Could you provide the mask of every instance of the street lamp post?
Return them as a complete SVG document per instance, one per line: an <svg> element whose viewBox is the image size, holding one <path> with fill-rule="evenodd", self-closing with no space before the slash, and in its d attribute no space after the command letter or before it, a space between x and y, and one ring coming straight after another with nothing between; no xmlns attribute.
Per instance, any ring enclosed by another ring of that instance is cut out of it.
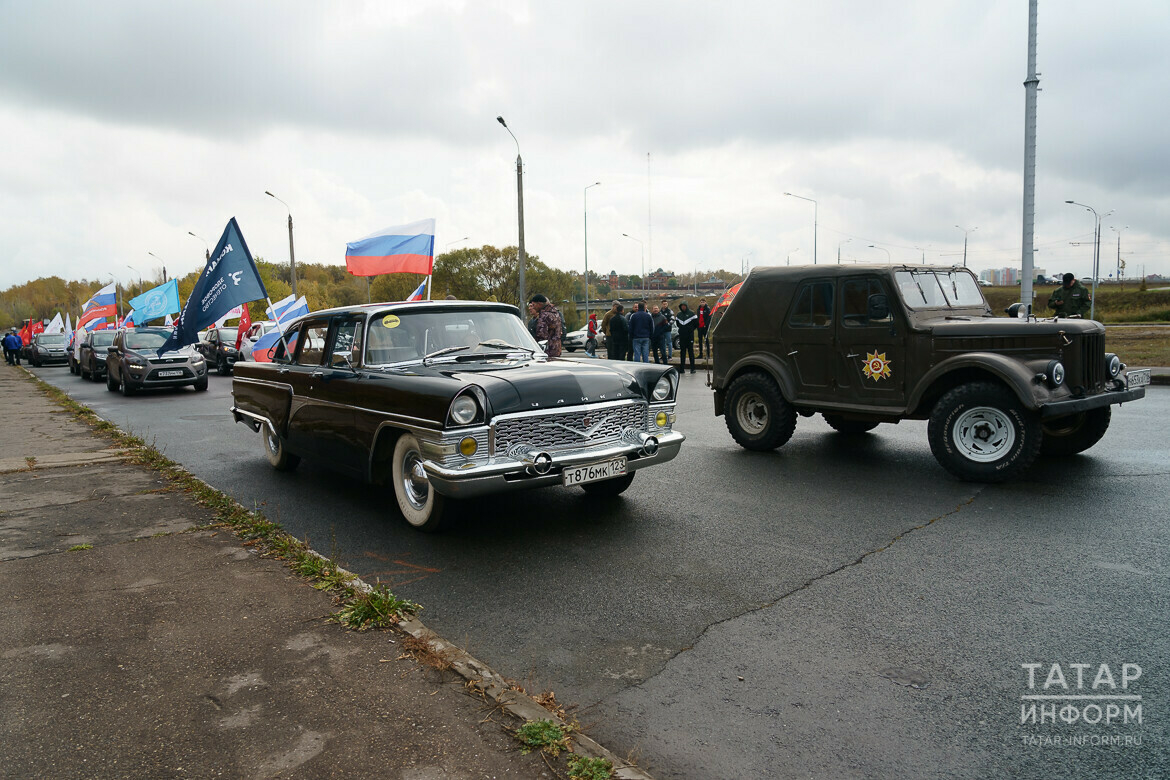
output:
<svg viewBox="0 0 1170 780"><path fill-rule="evenodd" d="M512 136L517 148L516 168L517 174L518 228L518 275L519 305L522 311L524 310L525 298L525 271L526 259L524 231L523 182L523 165L518 141L506 123L502 116L497 116L497 120Z"/></svg>
<svg viewBox="0 0 1170 780"><path fill-rule="evenodd" d="M459 239L449 242L444 245L444 251L452 245L463 241L468 240L469 236L466 236Z"/></svg>
<svg viewBox="0 0 1170 780"><path fill-rule="evenodd" d="M1093 295L1091 295L1091 304L1090 319L1095 319L1095 302L1097 281L1099 277L1100 235L1101 220L1114 212L1112 210L1104 215L1099 215L1095 209L1085 204L1076 202L1072 200L1065 200L1066 204L1076 205L1086 209L1093 213L1095 220L1094 249L1093 264Z"/></svg>
<svg viewBox="0 0 1170 780"><path fill-rule="evenodd" d="M840 241L838 246L837 261L838 265L842 264L841 263L841 249L844 243L847 243L853 240L850 238Z"/></svg>
<svg viewBox="0 0 1170 780"><path fill-rule="evenodd" d="M816 200L788 192L783 192L784 195L812 202L814 205L814 238L813 265L817 264L817 217L818 205Z"/></svg>
<svg viewBox="0 0 1170 780"><path fill-rule="evenodd" d="M168 281L167 276L165 261L153 253L148 251L148 255L160 260L162 264L162 268L163 282L164 284Z"/></svg>
<svg viewBox="0 0 1170 780"><path fill-rule="evenodd" d="M1130 227L1127 225L1120 228L1112 226L1109 228L1117 234L1117 254L1116 279L1120 287L1122 266L1120 252L1121 233Z"/></svg>
<svg viewBox="0 0 1170 780"><path fill-rule="evenodd" d="M205 244L205 260L208 261L210 260L210 250L206 240L190 231L189 230L188 235L195 237Z"/></svg>
<svg viewBox="0 0 1170 780"><path fill-rule="evenodd" d="M588 320L590 313L589 278L588 265L587 223L587 193L589 188L600 186L601 182L596 182L585 187L583 192L584 208L583 206L584 220L584 247L585 283L584 288L585 292L586 314L586 319Z"/></svg>
<svg viewBox="0 0 1170 780"><path fill-rule="evenodd" d="M876 248L883 251L887 254L887 261L888 265L892 265L892 261L891 254L888 249L886 249L883 247L870 244L868 248Z"/></svg>
<svg viewBox="0 0 1170 780"><path fill-rule="evenodd" d="M954 225L957 228L964 231L963 263L963 267L967 267L967 257L968 237L969 233L979 229L978 227L968 229L958 225Z"/></svg>
<svg viewBox="0 0 1170 780"><path fill-rule="evenodd" d="M277 200L287 207L288 215L288 227L290 251L290 269L291 291L294 298L297 294L297 279L295 263L295 254L293 238L293 219L291 215L291 210L287 203L282 200L269 191L265 191L265 194Z"/></svg>
<svg viewBox="0 0 1170 780"><path fill-rule="evenodd" d="M798 247L789 252L786 257L786 265L790 265L790 261L791 255L796 253L801 249Z"/></svg>
<svg viewBox="0 0 1170 780"><path fill-rule="evenodd" d="M645 256L644 245L642 241L626 233L622 233L623 236L635 241L639 243L641 251L641 276L643 295L645 298L646 289L645 270L644 272L645 262Z"/></svg>
<svg viewBox="0 0 1170 780"><path fill-rule="evenodd" d="M127 263L126 267L138 274L139 280L139 292L142 292L143 282L141 272L137 269Z"/></svg>

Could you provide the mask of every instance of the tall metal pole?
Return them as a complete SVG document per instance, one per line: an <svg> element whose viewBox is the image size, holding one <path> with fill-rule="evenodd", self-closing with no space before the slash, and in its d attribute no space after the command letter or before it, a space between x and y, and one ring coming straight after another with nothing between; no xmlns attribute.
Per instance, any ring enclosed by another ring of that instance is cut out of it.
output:
<svg viewBox="0 0 1170 780"><path fill-rule="evenodd" d="M1026 312L1030 312L1033 304L1034 257L1033 242L1035 211L1035 170L1037 97L1039 80L1036 68L1038 0L1029 0L1029 12L1027 77L1024 83L1026 91L1024 153L1023 224L1021 271L1021 301Z"/></svg>
<svg viewBox="0 0 1170 780"><path fill-rule="evenodd" d="M969 233L979 229L978 227L968 229L956 224L955 227L964 231L963 263L963 267L967 267L967 255L968 239Z"/></svg>
<svg viewBox="0 0 1170 780"><path fill-rule="evenodd" d="M641 256L641 267L643 296L645 296L646 289L645 274L645 247L642 241L624 232L622 235L639 243Z"/></svg>
<svg viewBox="0 0 1170 780"><path fill-rule="evenodd" d="M588 189L601 185L599 181L585 187L583 192L584 206L584 248L585 282L584 286L586 309L586 320L588 320L590 313L589 278L588 265L587 221L587 195Z"/></svg>
<svg viewBox="0 0 1170 780"><path fill-rule="evenodd" d="M816 200L807 197L801 196L788 192L783 192L784 195L808 201L814 203L814 228L813 265L817 264L817 244L818 204Z"/></svg>
<svg viewBox="0 0 1170 780"><path fill-rule="evenodd" d="M519 308L524 312L526 294L525 283L525 274L526 258L524 228L523 181L523 164L518 141L506 123L502 116L497 116L497 120L512 136L517 148L516 168L517 176L518 222L518 278Z"/></svg>
<svg viewBox="0 0 1170 780"><path fill-rule="evenodd" d="M647 217L648 221L647 230L647 244L649 251L651 266L653 269L652 242L651 196L650 164L651 156L647 151ZM646 290L645 275L643 266L643 293L645 298Z"/></svg>
<svg viewBox="0 0 1170 780"><path fill-rule="evenodd" d="M841 263L841 249L844 243L848 243L848 242L852 241L852 238L848 238L843 240L839 242L838 248L837 259L837 264L840 265Z"/></svg>
<svg viewBox="0 0 1170 780"><path fill-rule="evenodd" d="M295 297L297 294L297 279L295 263L295 254L293 238L293 219L291 215L291 209L286 202L279 198L269 191L265 191L265 194L277 200L287 207L288 215L288 227L290 251L290 269L291 291Z"/></svg>
<svg viewBox="0 0 1170 780"><path fill-rule="evenodd" d="M1085 208L1094 214L1095 221L1093 267L1093 276L1094 280L1091 298L1091 306L1090 319L1095 319L1095 306L1097 279L1099 275L1098 267L1099 263L1100 235L1100 228L1102 216L1091 206L1071 200L1065 200L1067 204L1079 206ZM1113 212L1109 211L1105 216L1107 216Z"/></svg>
<svg viewBox="0 0 1170 780"><path fill-rule="evenodd" d="M1115 227L1111 226L1111 228L1117 235L1117 242L1116 275L1116 279L1119 285L1121 281L1121 265L1120 250L1121 232L1128 228L1128 225L1119 229Z"/></svg>
<svg viewBox="0 0 1170 780"><path fill-rule="evenodd" d="M168 281L165 263L166 261L156 255L152 252L148 252L148 254L153 257L160 260L162 264L162 270L163 282L164 284Z"/></svg>
<svg viewBox="0 0 1170 780"><path fill-rule="evenodd" d="M189 230L188 234L195 237L201 241L205 244L205 261L210 261L210 250L206 240L190 231Z"/></svg>

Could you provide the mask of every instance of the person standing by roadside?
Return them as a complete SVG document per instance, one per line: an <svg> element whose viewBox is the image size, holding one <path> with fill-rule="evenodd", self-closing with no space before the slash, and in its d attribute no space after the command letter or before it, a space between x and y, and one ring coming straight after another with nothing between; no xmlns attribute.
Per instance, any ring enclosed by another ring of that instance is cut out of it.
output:
<svg viewBox="0 0 1170 780"><path fill-rule="evenodd" d="M592 356L596 357L597 341L597 336L599 327L596 314L590 314L587 325L587 338L585 346L586 353Z"/></svg>
<svg viewBox="0 0 1170 780"><path fill-rule="evenodd" d="M689 310L688 303L682 302L679 306L677 318L680 346L680 358L679 373L683 373L688 353L690 357L690 372L695 374L695 358L693 344L694 336L697 326L697 316Z"/></svg>
<svg viewBox="0 0 1170 780"><path fill-rule="evenodd" d="M610 323L613 318L618 315L621 309L620 303L616 300L612 302L611 309L606 312L601 321L601 331L606 338L607 348L608 353L608 341L610 337Z"/></svg>
<svg viewBox="0 0 1170 780"><path fill-rule="evenodd" d="M666 345L670 337L670 322L661 312L660 307L654 306L652 313L652 318L654 325L651 346L655 363L666 364L668 360Z"/></svg>
<svg viewBox="0 0 1170 780"><path fill-rule="evenodd" d="M636 310L631 314L629 326L634 362L648 363L650 343L654 328L654 320L646 310L644 303L639 303Z"/></svg>
<svg viewBox="0 0 1170 780"><path fill-rule="evenodd" d="M1057 317L1087 316L1091 310L1091 294L1072 273L1065 273L1062 278L1062 285L1053 292L1048 301L1048 307L1053 309Z"/></svg>
<svg viewBox="0 0 1170 780"><path fill-rule="evenodd" d="M547 297L538 293L533 296L530 302L536 311L535 337L538 341L547 340L546 352L549 357L560 357L562 353L562 343L561 338L563 334L560 314L556 307L548 301Z"/></svg>
<svg viewBox="0 0 1170 780"><path fill-rule="evenodd" d="M24 342L14 329L6 335L3 340L6 358L10 364L20 366L20 352Z"/></svg>
<svg viewBox="0 0 1170 780"><path fill-rule="evenodd" d="M625 308L619 303L614 302L613 316L608 323L609 330L606 334L606 348L608 358L612 360L627 360L630 339L628 322L623 313Z"/></svg>
<svg viewBox="0 0 1170 780"><path fill-rule="evenodd" d="M10 331L3 336L2 342L6 363L10 365L14 365L11 343L12 332Z"/></svg>
<svg viewBox="0 0 1170 780"><path fill-rule="evenodd" d="M705 298L701 298L696 311L698 347L698 354L699 358L703 357L703 351L706 340L711 318L711 313Z"/></svg>
<svg viewBox="0 0 1170 780"><path fill-rule="evenodd" d="M666 319L668 330L664 344L664 362L669 363L673 355L672 327L675 319L675 315L670 308L668 301L664 299L661 302L659 310Z"/></svg>

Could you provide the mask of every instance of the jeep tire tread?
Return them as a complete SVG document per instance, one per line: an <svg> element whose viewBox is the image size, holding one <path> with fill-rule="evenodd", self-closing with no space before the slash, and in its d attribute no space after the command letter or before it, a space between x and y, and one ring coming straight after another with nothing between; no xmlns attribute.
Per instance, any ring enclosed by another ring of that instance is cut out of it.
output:
<svg viewBox="0 0 1170 780"><path fill-rule="evenodd" d="M1095 445L1105 434L1109 426L1111 418L1111 410L1108 405L1066 417L1045 421L1042 425L1043 439L1040 450L1041 454L1047 456L1069 456L1081 453Z"/></svg>
<svg viewBox="0 0 1170 780"><path fill-rule="evenodd" d="M943 395L935 405L929 420L928 436L931 449L939 464L963 481L997 483L1013 479L1029 467L1038 455L1042 441L1041 423L1037 414L1024 408L1008 388L992 382L972 382L954 388Z"/></svg>
<svg viewBox="0 0 1170 780"><path fill-rule="evenodd" d="M794 433L796 422L796 411L784 398L776 382L769 376L755 371L737 377L728 388L725 410L726 425L734 440L743 448L755 451L771 451L785 444Z"/></svg>

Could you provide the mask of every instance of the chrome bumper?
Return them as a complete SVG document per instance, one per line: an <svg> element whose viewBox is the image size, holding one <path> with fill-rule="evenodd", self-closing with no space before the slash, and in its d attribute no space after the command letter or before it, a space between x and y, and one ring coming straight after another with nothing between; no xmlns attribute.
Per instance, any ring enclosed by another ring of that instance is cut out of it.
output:
<svg viewBox="0 0 1170 780"><path fill-rule="evenodd" d="M545 474L537 474L530 464L508 457L497 457L482 463L472 462L456 468L444 466L432 460L423 460L422 465L434 489L442 495L457 499L463 499L509 491L562 484L561 472L566 467L598 462L621 456L627 457L627 472L633 472L645 467L664 463L676 457L685 438L684 434L672 431L658 436L658 450L652 455L646 455L639 445L624 442L601 448L551 453L551 467Z"/></svg>

